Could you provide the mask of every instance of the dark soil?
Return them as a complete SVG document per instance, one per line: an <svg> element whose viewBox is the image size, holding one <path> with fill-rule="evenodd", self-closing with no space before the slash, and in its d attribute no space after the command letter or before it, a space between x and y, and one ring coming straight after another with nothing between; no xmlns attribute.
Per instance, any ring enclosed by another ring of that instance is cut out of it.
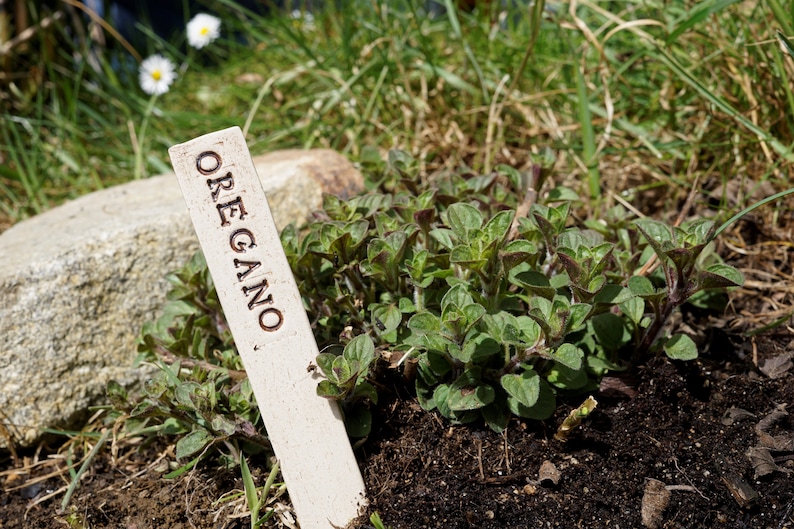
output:
<svg viewBox="0 0 794 529"><path fill-rule="evenodd" d="M636 379L611 380L609 390L597 395L599 408L564 443L552 437L570 406L561 406L558 415L545 423L513 421L503 435L481 428L451 426L433 413L424 412L410 396L391 391L372 436L358 451L372 504L370 508L394 528L470 528L552 527L571 528L730 528L781 529L794 525L794 420L780 410L794 401L794 375L789 372L774 380L758 372L753 363L752 345L735 348L726 337L722 346L693 363L674 363L659 358L637 373ZM250 526L240 497L219 501L225 493L242 490L238 472L201 469L175 480L162 479L167 460L173 458L166 446L127 447L127 456L105 451L82 482L66 514L58 514L62 494L31 507L39 498L68 485L68 474L33 483L37 471L30 461L5 472L0 501L0 528L37 528L68 527L69 513L74 527L109 528L240 528ZM781 353L785 340L760 340L756 352L760 363ZM758 454L771 455L771 473L755 478L756 470L763 470ZM663 497L669 487L669 502L664 509L649 510L650 499ZM276 523L289 528L289 511ZM253 468L263 482L264 465Z"/></svg>
<svg viewBox="0 0 794 529"><path fill-rule="evenodd" d="M787 415L778 420L768 434L780 436L783 450L771 453L780 469L757 480L747 451L765 444L759 437L758 423L783 404L794 402L794 385L790 374L775 381L758 375L742 361L726 364L705 359L699 363L679 364L660 359L639 373L634 398L598 396L599 408L565 443L552 437L570 406L545 424L513 422L503 436L486 430L450 426L408 400L394 400L385 423L363 450L367 483L373 506L394 528L510 528L517 527L606 528L644 528L641 514L644 494L654 479L671 488L668 506L658 513L646 515L647 526L670 528L794 528L794 481L788 473L794 471L794 421ZM538 474L543 464L545 469L556 468L560 477L553 479Z"/></svg>

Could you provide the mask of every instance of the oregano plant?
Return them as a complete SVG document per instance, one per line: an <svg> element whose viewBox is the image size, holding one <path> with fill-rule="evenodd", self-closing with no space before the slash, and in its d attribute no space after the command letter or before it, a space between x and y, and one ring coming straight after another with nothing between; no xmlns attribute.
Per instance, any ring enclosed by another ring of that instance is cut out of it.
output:
<svg viewBox="0 0 794 529"><path fill-rule="evenodd" d="M154 365L157 369L138 394L131 394L115 381L108 384L108 393L113 409L111 416L124 418L123 424L128 433L139 435L176 436L176 459L192 458L190 462L175 474L195 464L201 457L220 453L227 463L235 464L241 450L250 453L271 450L270 443L261 427L260 416L252 390L235 347L203 255L199 251L180 269L167 275L170 286L161 318L144 326L138 345L138 363L146 362Z"/></svg>
<svg viewBox="0 0 794 529"><path fill-rule="evenodd" d="M323 375L317 394L340 402L351 437L367 436L372 420L370 406L377 404L377 374L381 355L413 385L419 403L457 423L484 422L499 432L513 416L543 420L554 412L558 395L594 391L605 372L625 369L658 354L689 361L698 355L694 342L685 334L666 334L673 311L710 291L742 285L742 275L716 257L710 244L717 232L713 220L701 219L675 227L649 219L636 220L620 205L606 211L599 219L575 220L581 201L570 188L543 189L544 169L536 165L526 174L504 166L489 175L453 174L427 182L417 182L412 158L395 151L383 165L371 158L379 189L346 201L327 194L323 206L305 227L287 226L280 236L322 351L314 365ZM127 412L187 435L181 454L189 455L220 442L258 443L251 434L256 417L232 395L247 389L236 376L241 368L201 255L170 278L173 286L163 318L144 329L140 347L143 357L167 367L139 401L117 398ZM212 400L209 383L222 398Z"/></svg>
<svg viewBox="0 0 794 529"><path fill-rule="evenodd" d="M321 341L332 344L346 334L369 335L379 349L404 358L398 363L413 380L419 404L460 424L482 419L496 431L504 428L511 415L541 420L553 414L558 393L594 390L600 377L609 370L620 370L662 351L675 360L689 360L698 356L694 342L684 334L664 335L665 326L674 310L704 290L741 285L742 275L707 250L716 227L712 220L699 220L674 228L653 220L632 221L627 211L614 207L603 219L576 225L572 214L580 200L570 189L556 188L542 195L542 202L518 204L527 177L510 168L502 167L491 175L455 175L426 186L405 178L388 193L370 193L345 202L327 195L323 209L303 233L291 226L281 237ZM346 381L324 368L328 378L317 392L329 398L350 399L352 382L366 380L345 371ZM405 155L398 157L397 178L410 176ZM658 268L645 266L655 258ZM368 384L362 395L372 394Z"/></svg>

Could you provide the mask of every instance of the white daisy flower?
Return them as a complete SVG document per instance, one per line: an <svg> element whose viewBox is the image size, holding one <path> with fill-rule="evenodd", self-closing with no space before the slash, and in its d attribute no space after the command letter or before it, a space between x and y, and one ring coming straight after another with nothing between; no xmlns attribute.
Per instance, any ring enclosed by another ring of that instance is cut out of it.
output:
<svg viewBox="0 0 794 529"><path fill-rule="evenodd" d="M298 10L297 9L290 12L290 18L294 20L303 22L304 29L310 30L314 29L314 17L311 12Z"/></svg>
<svg viewBox="0 0 794 529"><path fill-rule="evenodd" d="M194 48L199 49L209 44L220 36L220 31L221 19L208 14L201 13L194 16L187 24L187 31L188 43Z"/></svg>
<svg viewBox="0 0 794 529"><path fill-rule="evenodd" d="M168 59L159 54L155 54L145 59L141 64L139 68L139 80L142 90L150 95L160 95L166 93L177 76L174 64Z"/></svg>

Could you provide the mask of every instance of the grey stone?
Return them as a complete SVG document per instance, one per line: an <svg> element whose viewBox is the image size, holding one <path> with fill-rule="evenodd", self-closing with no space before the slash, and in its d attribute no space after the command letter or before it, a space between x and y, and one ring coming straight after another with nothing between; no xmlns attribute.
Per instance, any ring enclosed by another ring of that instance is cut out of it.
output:
<svg viewBox="0 0 794 529"><path fill-rule="evenodd" d="M136 356L135 343L143 323L156 317L166 298L165 274L182 266L199 246L174 174L169 174L138 181L92 193L16 225L0 235L0 422L8 429L16 446L30 446L39 440L42 428L69 428L85 418L89 406L103 401L107 382L112 379L131 385L144 373L131 367ZM303 223L310 212L320 207L323 191L346 198L363 190L363 179L348 160L333 151L281 151L253 158L279 228L291 222ZM0 436L0 447L7 447L7 441Z"/></svg>

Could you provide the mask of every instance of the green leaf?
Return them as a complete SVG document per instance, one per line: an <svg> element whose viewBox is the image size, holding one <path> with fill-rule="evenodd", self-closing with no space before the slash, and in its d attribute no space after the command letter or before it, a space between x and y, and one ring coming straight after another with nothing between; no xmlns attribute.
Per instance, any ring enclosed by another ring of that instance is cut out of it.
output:
<svg viewBox="0 0 794 529"><path fill-rule="evenodd" d="M551 300L556 295L556 290L552 287L550 285L548 277L536 271L527 271L516 274L513 278L513 282L528 290L533 294Z"/></svg>
<svg viewBox="0 0 794 529"><path fill-rule="evenodd" d="M636 296L646 296L655 294L656 292L651 281L646 276L632 276L628 281L629 290Z"/></svg>
<svg viewBox="0 0 794 529"><path fill-rule="evenodd" d="M481 305L476 303L472 303L464 307L463 310L469 328L470 327L477 323L486 313L486 309Z"/></svg>
<svg viewBox="0 0 794 529"><path fill-rule="evenodd" d="M697 346L691 338L684 334L675 334L667 340L664 346L664 350L668 357L675 360L692 360L697 358L698 354Z"/></svg>
<svg viewBox="0 0 794 529"><path fill-rule="evenodd" d="M461 363L466 364L470 362L471 358L471 354L473 354L473 348L462 348L456 343L450 343L447 349L447 353L453 358L457 360Z"/></svg>
<svg viewBox="0 0 794 529"><path fill-rule="evenodd" d="M333 370L333 363L337 356L331 353L321 353L316 357L316 361L318 366L322 372L325 377L335 382L339 382Z"/></svg>
<svg viewBox="0 0 794 529"><path fill-rule="evenodd" d="M213 431L221 433L227 436L232 436L236 431L236 424L231 420L227 416L218 414L213 417L211 422L211 426Z"/></svg>
<svg viewBox="0 0 794 529"><path fill-rule="evenodd" d="M372 427L372 415L370 409L365 405L361 404L345 407L345 424L348 436L355 438L362 438L368 436Z"/></svg>
<svg viewBox="0 0 794 529"><path fill-rule="evenodd" d="M469 285L460 283L450 288L443 297L441 301L442 317L444 312L451 311L459 311L474 302L471 294L469 291Z"/></svg>
<svg viewBox="0 0 794 529"><path fill-rule="evenodd" d="M557 202L561 201L572 202L576 202L580 201L579 196L576 192L571 189L566 187L559 186L552 189L548 192L547 200L550 202Z"/></svg>
<svg viewBox="0 0 794 529"><path fill-rule="evenodd" d="M107 385L107 389L106 389L108 397L114 407L118 409L126 409L128 405L128 394L125 388L120 384L114 380L110 380Z"/></svg>
<svg viewBox="0 0 794 529"><path fill-rule="evenodd" d="M517 321L520 329L523 342L529 346L537 344L541 337L542 333L542 329L534 319L525 315L517 317Z"/></svg>
<svg viewBox="0 0 794 529"><path fill-rule="evenodd" d="M585 303L575 303L570 306L570 311L568 319L566 323L565 332L575 332L582 326L589 317L592 311L592 306Z"/></svg>
<svg viewBox="0 0 794 529"><path fill-rule="evenodd" d="M343 385L350 382L354 378L357 376L357 372L353 371L352 367L344 356L338 356L333 360L332 368L335 378L338 382L338 383Z"/></svg>
<svg viewBox="0 0 794 529"><path fill-rule="evenodd" d="M607 312L598 315L592 318L592 327L600 345L609 351L617 351L627 343L632 338L623 319L619 316L615 314ZM640 299L640 303L644 303Z"/></svg>
<svg viewBox="0 0 794 529"><path fill-rule="evenodd" d="M537 245L529 241L523 239L519 239L510 242L503 247L499 252L499 257L502 263L503 269L507 272L511 271L518 265L531 259L534 255L538 253L538 249Z"/></svg>
<svg viewBox="0 0 794 529"><path fill-rule="evenodd" d="M556 405L554 393L550 386L544 381L540 379L539 386L539 393L535 405L531 407L526 406L513 396L508 396L508 406L511 412L518 416L530 419L541 420L549 418L554 412Z"/></svg>
<svg viewBox="0 0 794 529"><path fill-rule="evenodd" d="M482 233L485 238L485 245L496 242L501 243L506 237L511 226L513 218L515 214L515 210L506 210L498 213L489 220L483 228Z"/></svg>
<svg viewBox="0 0 794 529"><path fill-rule="evenodd" d="M389 341L389 337L385 336L393 331L397 330L402 322L402 313L400 308L393 302L388 304L373 304L369 307L371 314L373 325L382 339ZM401 298L401 301L406 300L410 302L407 298ZM393 338L396 339L396 332Z"/></svg>
<svg viewBox="0 0 794 529"><path fill-rule="evenodd" d="M487 334L483 333L478 333L472 338L467 339L463 348L464 352L464 356L468 358L467 362L472 362L480 364L486 364L493 356L502 351L501 344Z"/></svg>
<svg viewBox="0 0 794 529"><path fill-rule="evenodd" d="M441 321L439 317L430 312L425 311L414 315L410 319L407 326L413 331L423 334L428 333L436 333L440 331L441 327Z"/></svg>
<svg viewBox="0 0 794 529"><path fill-rule="evenodd" d="M375 359L375 351L373 341L369 335L359 335L352 339L344 348L343 355L351 369L351 375L357 374L352 372L353 368L357 372L362 373L366 373L372 363Z"/></svg>
<svg viewBox="0 0 794 529"><path fill-rule="evenodd" d="M357 400L362 399L367 399L374 404L378 404L378 395L377 391L373 385L367 382L360 382L356 385L353 396L353 399Z"/></svg>
<svg viewBox="0 0 794 529"><path fill-rule="evenodd" d="M540 394L540 386L541 380L539 375L534 370L530 369L520 374L508 374L501 376L500 383L510 397L516 399L519 403L527 408L531 408L536 404Z"/></svg>
<svg viewBox="0 0 794 529"><path fill-rule="evenodd" d="M321 397L327 398L333 400L342 400L345 396L341 389L338 385L334 383L329 380L321 380L318 385L316 390L316 394Z"/></svg>
<svg viewBox="0 0 794 529"><path fill-rule="evenodd" d="M487 259L483 257L481 253L477 251L470 245L466 244L467 245L459 245L452 249L449 258L451 263L457 264L471 270L478 271L483 269L487 264Z"/></svg>
<svg viewBox="0 0 794 529"><path fill-rule="evenodd" d="M712 219L701 218L684 224L684 226L686 233L694 235L693 245L703 245L710 242L712 236L716 230L716 224Z"/></svg>
<svg viewBox="0 0 794 529"><path fill-rule="evenodd" d="M202 428L197 428L178 440L176 446L176 458L180 459L188 457L201 451L216 438L209 432Z"/></svg>
<svg viewBox="0 0 794 529"><path fill-rule="evenodd" d="M616 305L624 302L632 298L633 294L629 288L621 287L620 285L610 284L606 284L595 296L592 301L594 304L605 304Z"/></svg>
<svg viewBox="0 0 794 529"><path fill-rule="evenodd" d="M509 409L507 405L506 399L502 398L503 399L496 400L481 410L482 415L487 425L495 432L500 433L507 427L510 417Z"/></svg>
<svg viewBox="0 0 794 529"><path fill-rule="evenodd" d="M552 355L553 360L567 367L572 370L580 370L582 366L582 360L584 357L584 353L581 349L574 345L569 343L564 343L557 348Z"/></svg>
<svg viewBox="0 0 794 529"><path fill-rule="evenodd" d="M489 404L494 400L495 394L493 387L481 381L481 374L479 368L472 368L467 370L450 385L447 400L447 404L452 412L458 412L479 409Z"/></svg>
<svg viewBox="0 0 794 529"><path fill-rule="evenodd" d="M723 264L715 264L697 274L696 284L698 289L725 288L730 287L734 287L743 285L744 281L743 275L735 268L731 266Z"/></svg>
<svg viewBox="0 0 794 529"><path fill-rule="evenodd" d="M698 247L690 248L673 248L666 251L665 254L673 263L676 269L685 274L690 270L702 249L702 246Z"/></svg>
<svg viewBox="0 0 794 529"><path fill-rule="evenodd" d="M415 383L415 388L417 399L421 407L425 410L430 411L436 408L436 403L434 397L434 393L433 389L436 382L426 382L423 376L417 376Z"/></svg>
<svg viewBox="0 0 794 529"><path fill-rule="evenodd" d="M198 388L198 384L194 382L188 382L186 381L179 384L175 389L174 395L176 403L181 407L189 409L194 409L196 406L193 399Z"/></svg>
<svg viewBox="0 0 794 529"><path fill-rule="evenodd" d="M564 231L558 236L557 241L558 251L565 248L571 256L582 255L581 251L596 247L603 243L603 236L594 231L575 229L569 229Z"/></svg>
<svg viewBox="0 0 794 529"><path fill-rule="evenodd" d="M241 453L240 458L241 475L244 486L247 506L250 512L255 512L259 503L259 499L257 493L255 483L246 460L244 456Z"/></svg>
<svg viewBox="0 0 794 529"><path fill-rule="evenodd" d="M430 233L431 237L441 244L445 249L450 250L455 246L455 242L452 238L454 234L453 234L452 230L441 228L434 228Z"/></svg>
<svg viewBox="0 0 794 529"><path fill-rule="evenodd" d="M639 297L634 297L625 301L619 305L620 308L623 313L630 318L633 323L637 324L641 321L645 311L645 301Z"/></svg>
<svg viewBox="0 0 794 529"><path fill-rule="evenodd" d="M481 213L477 208L469 204L463 202L450 205L445 214L447 224L461 241L468 242L472 239L472 233L481 229L483 220Z"/></svg>
<svg viewBox="0 0 794 529"><path fill-rule="evenodd" d="M563 265L568 274L570 279L574 284L579 285L581 281L585 278L586 273L580 265L578 257L574 251L568 248L558 247L557 254L558 259Z"/></svg>
<svg viewBox="0 0 794 529"><path fill-rule="evenodd" d="M582 369L573 370L562 364L556 364L549 372L546 379L555 386L567 390L578 390L584 388L590 384L594 389L595 385L594 382L588 379L586 371Z"/></svg>
<svg viewBox="0 0 794 529"><path fill-rule="evenodd" d="M666 256L664 253L672 247L672 232L668 226L660 222L648 219L635 220L635 224L654 250L658 257L664 260Z"/></svg>
<svg viewBox="0 0 794 529"><path fill-rule="evenodd" d="M489 335L499 342L505 344L523 344L519 322L516 316L504 311L501 311L495 314L488 314L484 315L483 320Z"/></svg>
<svg viewBox="0 0 794 529"><path fill-rule="evenodd" d="M432 398L432 387L442 381L451 370L450 359L445 352L429 351L419 355L417 363L417 393L425 390L427 399Z"/></svg>
<svg viewBox="0 0 794 529"><path fill-rule="evenodd" d="M453 414L448 404L448 397L450 392L450 388L448 384L439 384L433 392L433 401L436 407L443 416L447 418L451 418Z"/></svg>

